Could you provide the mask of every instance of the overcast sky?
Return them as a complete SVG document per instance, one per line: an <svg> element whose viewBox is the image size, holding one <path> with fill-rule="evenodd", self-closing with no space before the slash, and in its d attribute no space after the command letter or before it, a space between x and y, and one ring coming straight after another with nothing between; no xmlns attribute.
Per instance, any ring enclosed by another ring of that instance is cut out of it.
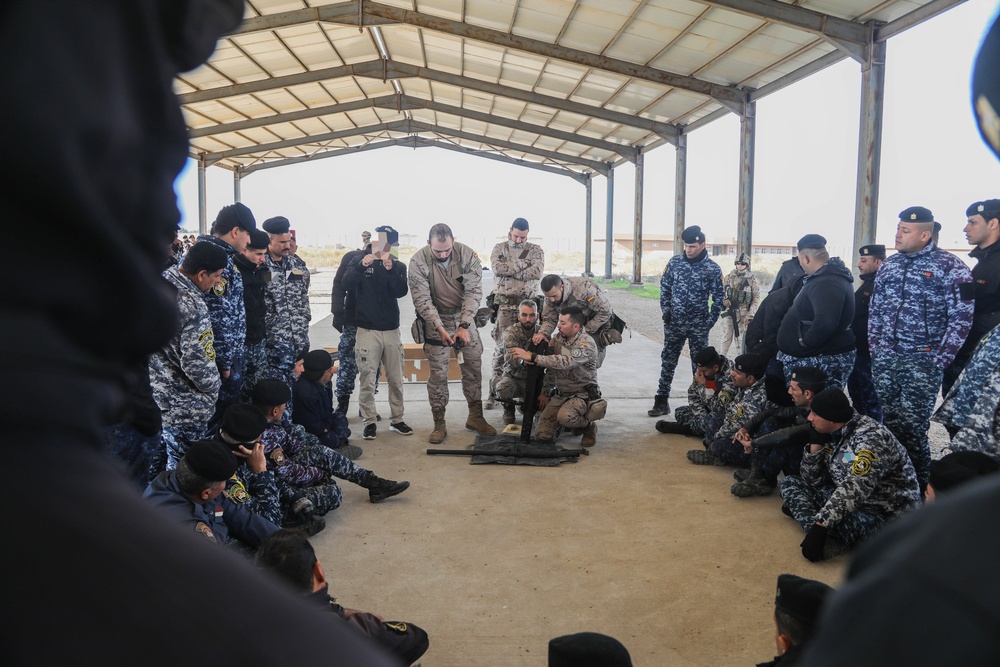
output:
<svg viewBox="0 0 1000 667"><path fill-rule="evenodd" d="M551 252L583 249L586 189L572 179L444 150L391 148L257 172L242 180L242 198L260 222L276 214L288 217L304 245L359 244L361 230L389 223L401 232L421 235L436 221L450 224L458 239L487 250L517 216L529 219L532 234ZM1000 196L1000 165L980 140L971 111L969 85L971 66L980 41L998 8L993 0L970 1L889 40L887 48L885 108L877 238L891 247L898 211L912 205L926 205L944 225L942 245L964 245L965 207L975 200ZM795 240L808 231L824 233L836 255L852 252L860 104L860 65L849 59L758 101L753 225L755 240ZM739 137L739 119L732 114L688 135L687 225L699 224L711 238L734 236L737 221ZM646 154L643 217L645 234L668 234L673 227L674 149L667 144ZM634 221L634 170L628 164L615 170L615 233L631 233ZM191 160L177 184L185 230L197 230L197 169ZM209 222L221 206L233 201L233 173L220 168L207 169ZM605 236L606 179L594 177L593 223L595 239Z"/></svg>

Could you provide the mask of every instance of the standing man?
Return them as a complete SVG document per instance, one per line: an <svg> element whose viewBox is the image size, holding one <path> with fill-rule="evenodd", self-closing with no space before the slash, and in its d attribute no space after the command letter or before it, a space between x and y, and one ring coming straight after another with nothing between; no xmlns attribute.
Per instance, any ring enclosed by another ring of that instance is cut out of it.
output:
<svg viewBox="0 0 1000 667"><path fill-rule="evenodd" d="M777 359L782 363L786 384L795 368L809 366L822 369L828 376L828 386L843 388L854 365L855 353L855 340L851 328L854 318L853 274L838 257L830 257L826 247L826 239L818 234L807 234L798 243L800 263L806 275L802 288L782 320L777 337L778 350Z"/></svg>
<svg viewBox="0 0 1000 667"><path fill-rule="evenodd" d="M539 332L532 338L535 345L550 338L556 330L561 309L568 306L576 306L582 310L585 321L585 330L594 340L598 350L597 369L602 365L607 345L613 342L621 342L620 333L609 328L613 315L610 299L605 292L591 279L579 277L562 278L554 274L548 274L542 280L540 286L545 298L545 303ZM610 338L612 330L618 339Z"/></svg>
<svg viewBox="0 0 1000 667"><path fill-rule="evenodd" d="M976 346L985 335L1000 323L1000 242L1000 199L991 199L971 204L966 212L967 224L964 230L969 243L975 246L969 255L977 260L977 264L972 270L974 289L974 310L972 327L963 345L952 364L945 370L942 385L942 395L946 396L971 358Z"/></svg>
<svg viewBox="0 0 1000 667"><path fill-rule="evenodd" d="M270 273L264 265L268 246L270 242L267 233L261 230L254 230L251 234L251 239L244 251L234 257L234 262L241 275L244 289L244 302L246 314L246 330L243 381L241 392L242 400L246 401L252 393L255 384L265 366L265 287L270 277Z"/></svg>
<svg viewBox="0 0 1000 667"><path fill-rule="evenodd" d="M256 223L251 210L240 202L222 207L212 225L210 235L201 235L197 241L213 243L227 252L227 264L219 280L211 289L205 298L209 311L215 338L216 362L222 381L215 412L211 419L213 427L218 425L226 408L230 405L238 402L243 379L244 349L246 334L246 321L242 277L234 262L234 257L246 249L252 231L256 230Z"/></svg>
<svg viewBox="0 0 1000 667"><path fill-rule="evenodd" d="M876 274L886 257L885 245L865 245L859 251L858 270L862 283L855 293L855 314L852 326L856 344L856 356L855 363L847 382L847 388L856 411L881 423L883 419L882 412L875 389L871 368L871 354L868 342L868 325L871 295L873 291Z"/></svg>
<svg viewBox="0 0 1000 667"><path fill-rule="evenodd" d="M354 389L358 372L355 354L357 327L355 323L355 311L356 307L354 294L349 294L344 286L344 278L350 265L371 251L370 232L365 231L362 236L364 243L361 249L350 251L343 256L333 281L331 299L332 325L340 334L338 345L339 367L336 383L337 411L347 415L351 395Z"/></svg>
<svg viewBox="0 0 1000 667"><path fill-rule="evenodd" d="M769 291L769 294L774 292L782 288L791 286L797 279L805 275L797 255L793 255L790 259L784 261L781 265L773 283Z"/></svg>
<svg viewBox="0 0 1000 667"><path fill-rule="evenodd" d="M538 245L527 242L529 226L528 221L523 218L517 218L512 223L507 240L496 245L491 254L491 267L494 274L494 298L498 308L493 334L496 345L493 357L493 378L499 377L503 373L505 351L503 339L507 329L518 321L519 304L524 300L533 298L544 269L544 250ZM487 407L492 408L492 403L497 397L493 392L491 383L490 399Z"/></svg>
<svg viewBox="0 0 1000 667"><path fill-rule="evenodd" d="M750 270L750 258L746 253L742 253L735 261L735 268L724 278L724 290L723 309L720 318L721 338L719 352L724 356L728 355L730 345L735 341L738 353L742 353L743 346L742 342L749 322L755 316L760 298L759 285L756 278Z"/></svg>
<svg viewBox="0 0 1000 667"><path fill-rule="evenodd" d="M271 278L265 289L266 357L271 374L284 380L290 386L297 353L308 349L308 329L311 317L308 299L308 272L296 267L292 260L290 223L286 217L276 216L265 221L263 227L270 239L265 264L271 273Z"/></svg>
<svg viewBox="0 0 1000 667"><path fill-rule="evenodd" d="M512 424L516 422L515 401L524 399L526 395L527 369L521 360L511 354L514 348L527 349L532 343L532 338L538 331L537 303L532 299L526 299L519 303L517 321L503 330L500 344L503 352L504 362L501 374L495 374L490 383L491 391L504 406L503 420L505 424Z"/></svg>
<svg viewBox="0 0 1000 667"><path fill-rule="evenodd" d="M289 246L290 253L289 258L292 269L302 272L305 292L305 303L309 317L306 326L306 345L302 348L306 350L309 346L308 331L308 323L311 319L311 306L309 306L308 295L311 282L311 275L306 263L297 253L298 248L296 232L293 228L289 230L291 236Z"/></svg>
<svg viewBox="0 0 1000 667"><path fill-rule="evenodd" d="M688 342L691 359L707 345L709 332L719 318L724 298L721 268L708 255L705 236L699 226L690 226L682 232L683 254L670 257L661 278L660 304L664 328L664 344L661 354L661 371L653 408L646 413L652 417L670 414L668 400L676 367L684 342Z"/></svg>
<svg viewBox="0 0 1000 667"><path fill-rule="evenodd" d="M927 433L936 395L942 383L944 369L950 365L965 339L972 325L974 289L971 272L957 257L938 248L930 239L937 224L930 210L917 206L900 212L895 241L896 254L885 261L876 276L869 321L869 341L872 358L872 369L877 395L884 412L885 424L909 452L923 493L929 477L930 452Z"/></svg>
<svg viewBox="0 0 1000 667"><path fill-rule="evenodd" d="M485 435L495 435L497 431L483 418L481 359L483 347L473 320L482 299L482 266L478 256L472 248L456 242L449 226L440 222L430 228L427 246L414 254L409 265L409 288L424 341L423 350L429 361L430 375L426 385L435 428L428 439L431 444L440 444L447 435L445 411L449 398L447 379L451 347L455 348L461 368L463 393L468 404L469 414L465 427Z"/></svg>
<svg viewBox="0 0 1000 667"><path fill-rule="evenodd" d="M181 265L168 268L163 275L175 288L181 326L180 330L162 349L149 356L149 375L154 399L162 414L162 437L166 455L166 469L175 468L190 444L203 438L207 432L215 407L221 383L214 344L213 328L204 296L220 279L229 261L227 253L215 243L198 242L187 253Z"/></svg>
<svg viewBox="0 0 1000 667"><path fill-rule="evenodd" d="M378 236L378 244L369 246L372 250L360 258L354 259L344 278L344 286L349 293L353 293L356 306L357 341L355 349L360 375L360 406L364 424L363 438L367 440L375 439L377 430L374 394L380 363L385 367L389 387L390 430L405 435L411 435L413 431L403 420L404 409L402 379L403 355L399 326L400 314L398 300L408 293L406 267L391 255L392 246L398 243L398 233L391 226L382 226L375 229Z"/></svg>

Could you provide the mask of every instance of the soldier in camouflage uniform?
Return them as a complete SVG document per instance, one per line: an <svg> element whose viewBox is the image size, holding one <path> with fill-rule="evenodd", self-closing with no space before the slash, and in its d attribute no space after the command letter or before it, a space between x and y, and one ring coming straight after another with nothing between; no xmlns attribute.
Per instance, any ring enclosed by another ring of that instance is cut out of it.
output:
<svg viewBox="0 0 1000 667"><path fill-rule="evenodd" d="M427 384L428 395L434 421L434 428L428 441L438 445L447 435L445 411L449 399L447 380L449 360L454 346L461 368L463 393L468 404L469 414L465 427L485 435L495 435L497 431L483 418L481 359L483 348L474 318L482 299L482 266L478 256L472 248L456 242L449 226L438 223L429 232L428 245L414 254L409 264L408 275L409 289L418 318L416 326L423 326L424 352L429 362L430 374Z"/></svg>
<svg viewBox="0 0 1000 667"><path fill-rule="evenodd" d="M554 274L548 274L542 280L540 286L545 297L545 301L539 333L533 337L533 342L537 344L550 338L556 330L561 308L569 306L580 307L586 321L585 332L594 339L598 351L597 368L600 368L603 362L607 345L622 341L620 333L610 328L613 313L610 300L605 292L593 281L587 278L563 278Z"/></svg>
<svg viewBox="0 0 1000 667"><path fill-rule="evenodd" d="M997 411L1000 406L1000 327L996 327L984 337L974 351L970 361L949 393L944 402L935 414L933 420L943 424L952 438L947 450L952 451L970 450L982 452L1000 460L1000 416Z"/></svg>
<svg viewBox="0 0 1000 667"><path fill-rule="evenodd" d="M282 378L291 387L293 370L297 353L308 348L308 329L311 317L308 297L309 273L296 265L291 258L291 239L290 224L286 217L276 216L265 221L263 227L270 237L270 243L264 263L272 274L265 290L266 354L270 377ZM288 413L293 412L290 406Z"/></svg>
<svg viewBox="0 0 1000 667"><path fill-rule="evenodd" d="M203 439L213 415L221 383L214 345L213 328L203 294L219 280L228 262L228 254L214 243L198 242L188 252L180 266L172 266L162 274L176 289L181 328L169 343L149 358L149 375L154 398L162 413L162 437L166 454L166 469L174 469L191 442Z"/></svg>
<svg viewBox="0 0 1000 667"><path fill-rule="evenodd" d="M705 237L699 226L685 228L682 234L684 254L671 257L664 270L660 283L660 305L664 328L664 345L661 352L661 370L653 407L647 414L652 417L670 414L668 400L677 363L686 340L692 360L707 345L709 332L718 320L724 298L721 268L708 255ZM694 361L691 369L696 372Z"/></svg>
<svg viewBox="0 0 1000 667"><path fill-rule="evenodd" d="M801 545L804 557L814 562L840 554L873 535L889 520L920 505L921 495L914 468L905 449L890 431L870 418L855 412L841 389L829 387L812 399L809 420L816 432L803 456L799 476L789 476L781 483L781 495L790 513L807 534Z"/></svg>
<svg viewBox="0 0 1000 667"><path fill-rule="evenodd" d="M513 348L527 349L532 342L532 337L538 332L537 311L537 303L531 299L525 299L518 306L517 321L505 329L499 344L503 354L504 363L502 373L494 376L491 380L491 391L504 406L503 420L508 425L516 422L515 409L515 401L524 400L526 392L527 367L510 353Z"/></svg>
<svg viewBox="0 0 1000 667"><path fill-rule="evenodd" d="M735 438L736 434L750 422L756 415L772 406L767 396L764 380L764 361L759 355L748 353L735 358L731 374L736 393L726 406L721 424L715 433L706 433L705 442L706 448L688 451L687 456L688 460L697 465L734 465L745 468L749 463L749 454L745 453L743 447Z"/></svg>
<svg viewBox="0 0 1000 667"><path fill-rule="evenodd" d="M723 309L718 322L721 330L719 352L724 356L728 355L731 343L735 342L739 353L743 348L743 338L750 320L755 316L760 298L759 282L750 270L750 257L743 252L735 261L735 268L724 278L724 298L722 302Z"/></svg>
<svg viewBox="0 0 1000 667"><path fill-rule="evenodd" d="M259 408L245 404L237 404L227 409L217 435L217 439L231 449L239 461L237 469L227 482L225 494L232 502L243 505L252 512L279 526L284 524L281 498L276 477L268 468L265 452L261 439L265 424L264 414Z"/></svg>
<svg viewBox="0 0 1000 667"><path fill-rule="evenodd" d="M222 382L215 411L211 421L213 428L221 422L222 414L229 405L238 402L243 379L246 329L244 291L241 273L234 263L234 257L245 250L250 240L251 232L257 229L251 210L239 202L222 208L212 226L210 235L199 236L198 242L211 242L226 251L229 259L220 279L207 294L205 300L209 310L215 339L216 361Z"/></svg>
<svg viewBox="0 0 1000 667"><path fill-rule="evenodd" d="M868 324L871 298L877 271L886 257L885 245L866 245L859 249L860 258L857 265L862 283L855 293L855 314L852 326L857 347L855 364L847 383L848 392L857 411L881 423L883 418L882 411L875 388L871 370L871 354L868 342Z"/></svg>
<svg viewBox="0 0 1000 667"><path fill-rule="evenodd" d="M660 420L654 425L658 432L668 434L679 434L703 438L707 432L715 432L720 428L725 409L737 391L733 383L731 363L726 357L719 355L714 347L708 346L696 353L693 358L696 369L693 380L687 391L688 404L677 409L675 413L676 421Z"/></svg>
<svg viewBox="0 0 1000 667"><path fill-rule="evenodd" d="M942 383L943 371L953 360L969 332L973 317L973 285L971 272L957 257L938 248L931 239L936 226L932 213L924 207L911 207L901 212L894 244L898 252L883 263L876 276L869 322L869 341L873 362L873 374L877 393L884 412L885 424L906 448L913 462L922 491L926 486L929 474L930 454L927 432L937 393Z"/></svg>
<svg viewBox="0 0 1000 667"><path fill-rule="evenodd" d="M558 330L549 347L549 354L539 355L517 347L510 349L511 356L524 362L534 364L545 369L545 391L539 398L539 406L542 410L536 435L540 442L553 442L561 426L574 429L584 429L581 445L587 447L596 444L596 422L606 415L607 403L601 396L597 380L597 346L594 340L584 329L587 317L579 306L565 306L560 309L557 325Z"/></svg>
<svg viewBox="0 0 1000 667"><path fill-rule="evenodd" d="M527 242L529 226L528 221L523 218L516 218L508 233L508 240L497 244L491 253L491 266L494 276L494 298L498 308L493 334L496 345L493 358L493 379L501 376L505 366L503 340L506 330L518 321L519 304L524 300L533 298L544 269L544 250L538 245ZM493 392L491 387L490 402L498 398Z"/></svg>

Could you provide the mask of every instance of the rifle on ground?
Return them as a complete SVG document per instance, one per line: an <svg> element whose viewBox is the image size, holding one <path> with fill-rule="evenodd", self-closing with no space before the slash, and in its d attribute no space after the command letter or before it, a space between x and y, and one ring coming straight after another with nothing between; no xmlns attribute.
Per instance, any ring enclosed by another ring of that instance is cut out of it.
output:
<svg viewBox="0 0 1000 667"><path fill-rule="evenodd" d="M583 455L589 455L589 451L585 449L566 449L560 448L552 449L535 446L526 446L516 442L512 442L508 445L502 446L495 450L483 449L460 449L456 450L446 449L426 449L427 455L496 456L526 458L574 458Z"/></svg>

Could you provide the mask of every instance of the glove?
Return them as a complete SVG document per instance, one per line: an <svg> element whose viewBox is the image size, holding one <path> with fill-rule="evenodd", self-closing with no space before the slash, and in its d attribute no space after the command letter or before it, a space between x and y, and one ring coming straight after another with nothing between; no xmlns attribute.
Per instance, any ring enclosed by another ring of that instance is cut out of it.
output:
<svg viewBox="0 0 1000 667"><path fill-rule="evenodd" d="M671 321L671 315L670 311L666 311L662 313L662 317L664 325L669 325Z"/></svg>
<svg viewBox="0 0 1000 667"><path fill-rule="evenodd" d="M339 333L343 333L343 322L336 315L332 319L332 324L333 328L337 330Z"/></svg>
<svg viewBox="0 0 1000 667"><path fill-rule="evenodd" d="M828 528L817 523L811 526L800 545L803 556L811 562L817 562L823 560L823 552L825 544L827 540Z"/></svg>

